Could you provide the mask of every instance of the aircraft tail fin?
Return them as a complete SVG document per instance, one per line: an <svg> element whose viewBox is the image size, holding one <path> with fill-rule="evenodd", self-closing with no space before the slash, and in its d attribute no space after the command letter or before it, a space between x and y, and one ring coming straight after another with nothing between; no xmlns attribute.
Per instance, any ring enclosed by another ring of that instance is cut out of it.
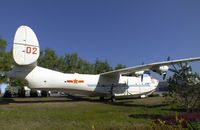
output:
<svg viewBox="0 0 200 130"><path fill-rule="evenodd" d="M15 62L19 65L35 65L36 62L39 57L40 52L38 39L37 38L34 32L30 27L22 25L17 30L15 34L13 48L13 57Z"/></svg>

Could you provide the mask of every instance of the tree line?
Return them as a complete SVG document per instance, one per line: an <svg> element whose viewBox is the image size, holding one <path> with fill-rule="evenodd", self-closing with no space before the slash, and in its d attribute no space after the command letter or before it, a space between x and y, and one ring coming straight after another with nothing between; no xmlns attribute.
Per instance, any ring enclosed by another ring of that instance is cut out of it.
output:
<svg viewBox="0 0 200 130"><path fill-rule="evenodd" d="M126 66L122 64L117 64L114 68L109 64L107 60L102 61L98 59L96 59L95 63L91 63L79 57L77 53L74 53L66 54L63 56L58 56L55 52L55 51L49 48L45 49L46 50L41 51L38 63L39 66L54 70L59 71L65 73L72 73L91 74L97 74L102 73L116 69L118 69L125 68Z"/></svg>

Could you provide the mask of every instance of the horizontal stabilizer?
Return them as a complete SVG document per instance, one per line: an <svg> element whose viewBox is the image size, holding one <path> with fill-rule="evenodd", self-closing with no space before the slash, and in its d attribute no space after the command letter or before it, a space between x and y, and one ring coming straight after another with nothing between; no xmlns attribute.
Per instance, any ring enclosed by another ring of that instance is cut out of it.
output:
<svg viewBox="0 0 200 130"><path fill-rule="evenodd" d="M20 26L17 30L15 34L13 48L13 57L15 61L18 65L28 65L32 64L36 62L38 58L40 53L38 40L35 34L31 28L27 26Z"/></svg>

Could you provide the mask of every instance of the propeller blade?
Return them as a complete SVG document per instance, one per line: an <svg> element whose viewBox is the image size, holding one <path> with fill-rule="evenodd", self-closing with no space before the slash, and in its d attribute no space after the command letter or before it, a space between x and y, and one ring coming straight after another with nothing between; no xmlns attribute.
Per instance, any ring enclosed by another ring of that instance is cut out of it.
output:
<svg viewBox="0 0 200 130"><path fill-rule="evenodd" d="M177 65L179 65L180 69L183 68L183 64L181 62Z"/></svg>
<svg viewBox="0 0 200 130"><path fill-rule="evenodd" d="M185 66L188 68L190 68L190 66L186 61Z"/></svg>
<svg viewBox="0 0 200 130"><path fill-rule="evenodd" d="M144 63L143 61L141 65L144 65Z"/></svg>
<svg viewBox="0 0 200 130"><path fill-rule="evenodd" d="M167 61L171 61L169 60L171 59L169 55L167 58Z"/></svg>
<svg viewBox="0 0 200 130"><path fill-rule="evenodd" d="M178 71L174 69L169 68L168 70L172 72L177 73Z"/></svg>
<svg viewBox="0 0 200 130"><path fill-rule="evenodd" d="M143 79L144 75L141 75L141 82L143 82Z"/></svg>
<svg viewBox="0 0 200 130"><path fill-rule="evenodd" d="M172 65L174 69L174 70L178 72L178 71L174 64L172 64Z"/></svg>
<svg viewBox="0 0 200 130"><path fill-rule="evenodd" d="M163 73L162 76L163 74L163 80L165 80L166 76L167 73Z"/></svg>

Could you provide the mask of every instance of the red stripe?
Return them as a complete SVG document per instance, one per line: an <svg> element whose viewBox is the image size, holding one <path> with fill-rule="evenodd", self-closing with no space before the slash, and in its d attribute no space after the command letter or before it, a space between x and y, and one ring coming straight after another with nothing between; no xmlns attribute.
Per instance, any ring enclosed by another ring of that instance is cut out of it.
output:
<svg viewBox="0 0 200 130"><path fill-rule="evenodd" d="M84 80L79 80L78 83L84 83Z"/></svg>
<svg viewBox="0 0 200 130"><path fill-rule="evenodd" d="M73 83L73 80L67 80L68 83Z"/></svg>

